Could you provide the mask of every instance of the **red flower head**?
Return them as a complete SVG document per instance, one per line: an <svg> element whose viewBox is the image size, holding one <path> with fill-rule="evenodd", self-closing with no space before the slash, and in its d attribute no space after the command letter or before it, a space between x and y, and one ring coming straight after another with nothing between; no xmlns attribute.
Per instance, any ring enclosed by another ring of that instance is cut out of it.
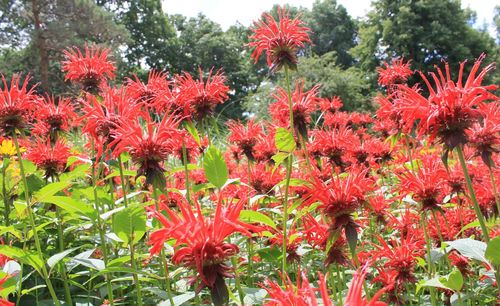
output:
<svg viewBox="0 0 500 306"><path fill-rule="evenodd" d="M35 125L33 131L34 135L46 136L50 136L50 138L53 142L57 137L58 133L68 132L72 124L77 118L74 108L69 99L62 98L56 99L53 97L48 96L44 99L37 102L37 111L35 115L38 121Z"/></svg>
<svg viewBox="0 0 500 306"><path fill-rule="evenodd" d="M345 238L341 236L330 246L328 246L328 239L331 233L330 230L330 226L324 223L318 221L312 216L308 214L302 219L304 228L303 230L305 238L312 247L317 248L323 251L327 251L326 257L324 263L326 267L333 263L345 266L350 262L347 256L347 246Z"/></svg>
<svg viewBox="0 0 500 306"><path fill-rule="evenodd" d="M135 76L135 81L129 78L126 80L127 92L131 99L140 104L144 104L149 107L156 106L157 109L162 110L169 107L174 98L170 86L170 82L167 78L167 74L153 70L148 73L148 82L145 84L139 80L137 76Z"/></svg>
<svg viewBox="0 0 500 306"><path fill-rule="evenodd" d="M378 250L374 256L385 259L384 268L387 270L392 270L397 272L396 280L395 280L397 288L407 283L412 283L416 282L416 278L414 274L414 270L417 262L415 258L423 256L425 252L424 247L424 241L413 236L409 235L399 241L391 238L390 245L379 236L377 237L382 246L376 246Z"/></svg>
<svg viewBox="0 0 500 306"><path fill-rule="evenodd" d="M381 295L387 291L392 289L393 285L388 285L377 291L370 301L363 297L363 287L364 281L368 272L370 262L367 262L364 266L358 269L354 274L344 304L346 306L387 306L387 304L383 302L378 301Z"/></svg>
<svg viewBox="0 0 500 306"><path fill-rule="evenodd" d="M500 152L500 108L498 103L491 103L483 106L481 110L484 114L482 122L477 122L472 125L471 129L467 130L467 135L469 139L469 143L475 150L475 155L480 156L483 161L487 166L491 167L495 166L492 158L493 154Z"/></svg>
<svg viewBox="0 0 500 306"><path fill-rule="evenodd" d="M45 171L45 177L48 178L61 174L65 170L68 158L71 156L70 149L64 142L59 139L52 145L49 139L46 141L38 139L28 150L27 155L27 159L34 163L38 168Z"/></svg>
<svg viewBox="0 0 500 306"><path fill-rule="evenodd" d="M269 133L258 139L257 143L254 148L256 160L263 162L268 162L273 164L272 156L273 156L277 153L277 149L275 143L275 130L272 128L268 128Z"/></svg>
<svg viewBox="0 0 500 306"><path fill-rule="evenodd" d="M249 185L259 194L263 195L270 194L273 188L284 178L282 172L277 169L274 171L272 171L271 167L266 167L266 165L262 163L259 163L252 167L250 171Z"/></svg>
<svg viewBox="0 0 500 306"><path fill-rule="evenodd" d="M462 228L466 225L473 222L475 219L475 212L466 208L459 208L457 209L447 209L442 213L436 213L437 225L434 218L431 218L427 221L429 234L436 244L436 245L440 246L441 238L445 241L452 241L462 237L469 237L474 234L478 235L477 231L473 228L462 231Z"/></svg>
<svg viewBox="0 0 500 306"><path fill-rule="evenodd" d="M335 96L330 99L326 98L320 98L319 101L319 107L322 112L327 112L334 113L338 111L339 111L341 107L342 109L343 103L339 96Z"/></svg>
<svg viewBox="0 0 500 306"><path fill-rule="evenodd" d="M291 305L296 306L318 306L315 290L310 284L305 273L299 271L300 277L297 277L297 285L293 284L288 275L282 276L281 275L284 286L283 290L278 283L270 280L271 279L266 279L262 285L262 286L267 292L269 296L263 306L287 306ZM324 277L320 274L320 280L321 292L325 306L331 306L333 305L328 298L328 294L326 290L326 285L324 281Z"/></svg>
<svg viewBox="0 0 500 306"><path fill-rule="evenodd" d="M142 114L137 104L132 100L130 98L124 88L117 90L111 88L102 93L102 102L92 95L88 95L87 99L84 103L83 115L82 120L86 120L85 124L82 129L83 132L89 134L92 138L101 140L106 145L114 141L114 132L121 122L128 124Z"/></svg>
<svg viewBox="0 0 500 306"><path fill-rule="evenodd" d="M246 156L249 160L253 161L255 159L254 154L254 147L257 143L260 138L264 136L264 133L261 124L255 124L253 120L249 120L246 125L246 126L239 122L233 121L229 121L227 124L230 131L230 135L228 137L228 141L236 144Z"/></svg>
<svg viewBox="0 0 500 306"><path fill-rule="evenodd" d="M266 52L268 65L272 71L277 71L286 66L292 69L296 69L298 60L297 53L300 48L304 47L305 43L311 42L308 34L309 28L305 27L303 22L298 15L296 18L291 19L288 12L280 7L278 10L278 21L276 21L272 15L268 13L263 14L262 19L254 23L252 30L253 34L250 38L251 42L248 45L255 48L252 55L256 63L262 53Z"/></svg>
<svg viewBox="0 0 500 306"><path fill-rule="evenodd" d="M111 50L106 48L101 49L95 45L89 48L87 44L85 47L85 55L76 47L66 49L63 52L66 58L62 63L62 69L66 74L65 80L69 80L80 83L84 90L94 94L104 80L107 78L112 79L115 77L114 73L116 69L113 62L109 61L108 56Z"/></svg>
<svg viewBox="0 0 500 306"><path fill-rule="evenodd" d="M149 116L145 116L146 127L145 131L137 120L130 122L122 122L113 132L115 139L110 145L116 145L113 154L116 156L124 152L128 152L135 164L139 165L136 178L142 175L146 176L146 185L152 185L156 188L161 188L165 187L166 181L164 174L165 169L161 165L172 152L173 144L182 141L182 135L177 129L180 120L176 119L172 116L165 115L160 123L153 122Z"/></svg>
<svg viewBox="0 0 500 306"><path fill-rule="evenodd" d="M287 254L286 258L288 262L294 262L296 263L300 261L300 256L297 251L303 240L301 233L297 231L296 227L291 227L288 231L286 247ZM283 233L281 230L269 228L268 230L274 235L269 240L270 244L277 247L281 249L283 245L284 239Z"/></svg>
<svg viewBox="0 0 500 306"><path fill-rule="evenodd" d="M352 228L358 227L352 218L351 214L361 207L365 200L365 194L372 189L372 180L366 177L367 170L352 169L346 177L334 176L330 182L326 183L315 177L308 190L309 198L306 202L307 205L317 202L321 203L319 207L327 217L331 218L331 230L339 230L342 228Z"/></svg>
<svg viewBox="0 0 500 306"><path fill-rule="evenodd" d="M373 197L368 201L369 212L368 210L368 215L374 215L377 221L378 222L384 224L386 223L386 217L389 213L388 214L388 210L390 207L390 202L382 195L377 195Z"/></svg>
<svg viewBox="0 0 500 306"><path fill-rule="evenodd" d="M185 71L183 75L176 75L177 94L176 103L178 106L183 108L184 116L192 118L196 120L201 120L212 114L214 111L216 106L225 102L228 98L229 87L225 85L226 77L220 69L213 75L213 69L210 71L205 83L203 76L203 72L200 68L199 73L200 75L198 80L195 80L190 74Z"/></svg>
<svg viewBox="0 0 500 306"><path fill-rule="evenodd" d="M332 129L327 131L317 130L314 134L314 139L311 144L311 149L315 152L319 153L322 156L327 157L330 162L334 165L341 168L341 171L344 171L346 167L350 165L350 163L346 161L345 157L348 152L348 148L352 147L353 142L359 144L359 140L350 128L343 126L338 129Z"/></svg>
<svg viewBox="0 0 500 306"><path fill-rule="evenodd" d="M395 84L402 84L406 82L409 76L410 76L414 73L410 68L410 62L404 63L402 58L398 59L393 59L391 65L386 62L382 63L384 67L378 67L377 72L379 73L379 77L378 81L379 85L388 87Z"/></svg>
<svg viewBox="0 0 500 306"><path fill-rule="evenodd" d="M394 107L401 112L406 127L410 128L416 120L419 120L417 130L419 134L430 134L432 140L436 137L444 144L446 150L451 150L457 146L465 144L467 140L466 131L483 116L478 108L488 100L499 101L497 97L490 92L498 87L494 85L485 86L481 84L486 74L494 68L494 64L488 65L476 76L484 56L481 56L475 63L465 83L462 82L465 62L461 63L458 80L455 84L451 79L448 63L445 64L445 76L441 69L437 69L438 75L431 73L436 89L433 88L424 74L420 73L430 93L427 98L421 95L418 89L400 85L397 92Z"/></svg>
<svg viewBox="0 0 500 306"><path fill-rule="evenodd" d="M318 85L315 86L308 91L304 91L304 80L300 84L297 80L295 89L292 93L293 113L293 122L295 130L307 140L307 127L311 120L310 114L316 110L318 100L317 95L319 87ZM290 119L288 97L287 91L285 89L278 87L277 91L274 95L276 102L269 106L269 111L273 119L279 125L283 127L290 127Z"/></svg>
<svg viewBox="0 0 500 306"><path fill-rule="evenodd" d="M444 195L446 184L447 173L442 164L437 158L431 157L423 160L423 164L417 169L414 172L407 169L401 174L399 176L401 183L399 187L401 196L412 194L414 200L421 203L421 210L429 210L438 209L442 203L442 199Z"/></svg>
<svg viewBox="0 0 500 306"><path fill-rule="evenodd" d="M173 152L176 157L184 164L183 149L183 144L186 151L186 161L189 163L193 162L194 159L204 152L204 151L208 146L208 136L199 139L199 144L193 137L193 136L186 131L182 130L179 130L179 135L182 139L182 141L176 143L172 143L173 147Z"/></svg>
<svg viewBox="0 0 500 306"><path fill-rule="evenodd" d="M35 87L28 88L29 76L25 78L24 82L21 84L21 75L13 75L10 84L10 89L4 76L2 74L3 88L0 92L0 131L6 135L10 135L17 129L23 129L27 124L30 119L31 112L33 108L36 97L33 91Z"/></svg>
<svg viewBox="0 0 500 306"><path fill-rule="evenodd" d="M194 207L184 202L178 202L179 213L167 207L165 210L168 215L168 219L161 211L156 211L154 214L164 227L151 233L149 244L153 246L150 251L151 255L159 254L165 242L169 239L176 239L175 252L171 260L176 264L182 264L187 267L197 270L199 276L192 279L202 279L197 291L205 287L213 288L224 283L224 277L232 277L231 268L226 265L225 261L239 252L238 246L226 241L228 237L237 232L250 236L255 227L238 220L241 211L248 200L243 198L236 203L232 203L225 207L221 200L217 203L214 217L204 217L199 203L195 201Z"/></svg>

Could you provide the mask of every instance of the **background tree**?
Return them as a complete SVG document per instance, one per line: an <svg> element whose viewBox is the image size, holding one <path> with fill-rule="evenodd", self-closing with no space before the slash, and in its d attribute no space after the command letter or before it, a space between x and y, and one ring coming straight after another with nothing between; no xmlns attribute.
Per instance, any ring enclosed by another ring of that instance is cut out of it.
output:
<svg viewBox="0 0 500 306"><path fill-rule="evenodd" d="M357 29L356 23L348 13L344 6L337 4L337 0L316 0L310 12L305 15L305 20L312 31L311 38L313 44L312 51L316 54L320 56L328 52L335 51L337 56L336 59L336 64L341 65L347 68L353 64L353 59L349 52L350 49L355 46L355 41Z"/></svg>
<svg viewBox="0 0 500 306"><path fill-rule="evenodd" d="M360 43L353 50L363 69L367 71L374 71L381 61L401 56L408 60L412 60L412 68L426 71L431 67L445 59L451 63L458 63L466 59L472 60L484 52L489 53L494 53L496 48L494 41L487 33L473 29L468 22L472 16L469 11L462 9L460 0L438 0L418 1L396 0L377 0L372 2L373 11L369 12L367 21L361 23L359 33ZM452 65L453 72L458 71L458 65Z"/></svg>

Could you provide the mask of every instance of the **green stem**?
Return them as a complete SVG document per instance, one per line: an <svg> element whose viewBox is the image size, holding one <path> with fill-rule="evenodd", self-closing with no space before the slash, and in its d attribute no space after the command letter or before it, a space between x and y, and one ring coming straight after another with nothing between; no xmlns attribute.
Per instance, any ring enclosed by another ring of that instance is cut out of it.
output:
<svg viewBox="0 0 500 306"><path fill-rule="evenodd" d="M189 174L188 164L187 155L187 151L184 139L183 138L182 149L182 159L184 167L185 180L186 196L188 203L192 204L191 201L190 193Z"/></svg>
<svg viewBox="0 0 500 306"><path fill-rule="evenodd" d="M13 134L13 138L16 149L19 164L20 172L22 179L24 187L25 200L27 205L27 210L31 228L32 226L34 241L35 239L35 246L38 254L43 263L41 267L41 272L50 294L53 301L56 306L60 306L61 305L54 290L51 280L48 276L48 272L45 263L46 263L44 254L42 251L40 240L38 234L33 210L31 206L30 200L29 189L22 161L22 157L16 134L14 130Z"/></svg>
<svg viewBox="0 0 500 306"><path fill-rule="evenodd" d="M104 230L100 215L101 214L100 209L100 203L97 192L97 184L98 176L96 173L96 165L94 162L92 165L92 185L94 200L94 209L96 212L97 225L103 258L106 268L108 265L108 252L105 237ZM108 300L111 306L114 306L114 298L112 286L111 281L111 275L107 272L104 277L105 277L108 296Z"/></svg>
<svg viewBox="0 0 500 306"><path fill-rule="evenodd" d="M234 255L231 259L232 264L234 268L235 282L236 288L238 292L239 298L242 305L244 305L244 293L241 287L240 277L239 273L237 269L237 259Z"/></svg>
<svg viewBox="0 0 500 306"><path fill-rule="evenodd" d="M481 227L485 241L488 242L490 241L489 234L484 217L481 211L472 185L472 181L469 175L465 159L463 153L463 149L461 145L456 147L458 155L459 160L463 171L470 197L473 203L473 206Z"/></svg>
<svg viewBox="0 0 500 306"><path fill-rule="evenodd" d="M160 276L165 279L165 284L162 283L163 287L166 287L168 298L170 302L171 305L174 306L175 304L173 300L173 296L171 290L170 278L168 268L168 264L166 260L166 256L164 252L164 248L162 247L160 254ZM153 197L155 201L155 207L158 212L159 210L159 200L157 188L156 189L153 185Z"/></svg>
<svg viewBox="0 0 500 306"><path fill-rule="evenodd" d="M138 272L137 267L135 260L135 255L134 236L134 232L132 227L132 232L131 234L129 246L130 252L130 261L132 268L134 271L133 276L134 284L136 289L137 299L137 305L142 306L142 297L141 286L138 274L136 273Z"/></svg>
<svg viewBox="0 0 500 306"><path fill-rule="evenodd" d="M56 216L58 220L57 225L58 230L59 252L63 252L65 249L64 241L63 220L60 212L60 208L56 206ZM61 272L65 294L66 303L69 305L73 305L69 283L65 266L65 265L61 260Z"/></svg>
<svg viewBox="0 0 500 306"><path fill-rule="evenodd" d="M10 205L11 205L9 197L7 193L6 180L6 172L5 159L3 159L2 166L2 194L4 202L4 215L6 228L10 226L10 213L11 209Z"/></svg>
<svg viewBox="0 0 500 306"><path fill-rule="evenodd" d="M293 154L290 154L287 159L286 174L285 187L285 191L283 205L283 232L282 255L282 268L283 278L286 272L287 258L287 232L288 210L289 186L290 182L293 163ZM293 136L294 133L293 110L293 104L291 91L290 84L290 79L288 66L285 66L285 70L284 70L286 82L288 103L289 107L289 111L290 129Z"/></svg>
<svg viewBox="0 0 500 306"><path fill-rule="evenodd" d="M119 169L120 178L122 191L124 200L124 203L125 207L128 207L128 203L127 192L125 182L125 178L123 169L123 165L121 157L121 153L118 157Z"/></svg>
<svg viewBox="0 0 500 306"><path fill-rule="evenodd" d="M421 220L421 227L423 228L426 245L427 258L428 268L429 279L433 278L434 272L434 265L432 261L431 254L431 250L432 248L429 236L427 230L427 225L426 223L427 219L427 215L425 211L424 210ZM436 297L434 288L429 288L429 289L431 297L431 303L433 306L437 305Z"/></svg>

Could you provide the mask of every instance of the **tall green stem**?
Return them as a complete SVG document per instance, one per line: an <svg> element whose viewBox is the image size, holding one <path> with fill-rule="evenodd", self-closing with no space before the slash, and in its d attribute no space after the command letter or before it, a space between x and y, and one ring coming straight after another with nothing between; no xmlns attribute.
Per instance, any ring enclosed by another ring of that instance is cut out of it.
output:
<svg viewBox="0 0 500 306"><path fill-rule="evenodd" d="M484 217L481 211L472 185L472 181L469 175L466 163L463 152L463 148L460 144L456 149L461 166L463 170L464 175L471 200L472 200L474 209L480 224L483 234L485 241L488 242L490 241L489 234Z"/></svg>
<svg viewBox="0 0 500 306"><path fill-rule="evenodd" d="M282 254L282 270L283 276L286 272L287 258L287 232L288 210L289 186L290 182L293 163L293 155L291 152L287 159L286 175L285 186L285 191L283 205L283 231ZM290 79L288 66L285 66L284 72L285 76L287 90L287 94L289 109L289 114L290 128L292 135L294 134L293 105L291 90L290 85Z"/></svg>
<svg viewBox="0 0 500 306"><path fill-rule="evenodd" d="M31 228L32 226L34 241L35 239L35 246L38 254L43 263L41 267L41 272L50 294L53 301L56 306L60 306L61 305L54 290L51 280L48 276L48 272L45 264L46 262L44 254L42 251L41 245L37 230L36 225L34 214L31 204L30 198L29 189L26 177L20 149L15 131L13 133L13 138L16 149L19 164L20 172L22 179L24 187L25 200L27 205L27 210Z"/></svg>
<svg viewBox="0 0 500 306"><path fill-rule="evenodd" d="M6 181L6 172L7 166L6 168L5 161L7 159L3 159L2 164L2 195L4 202L4 210L5 226L8 227L10 226L10 211L11 205L9 197L7 192Z"/></svg>
<svg viewBox="0 0 500 306"><path fill-rule="evenodd" d="M184 139L183 138L182 149L182 157L184 168L185 180L186 196L188 203L192 204L191 201L190 193L189 176L188 162L187 155L187 151Z"/></svg>
<svg viewBox="0 0 500 306"><path fill-rule="evenodd" d="M63 252L65 249L64 238L63 223L62 225L63 221L60 211L60 207L56 207L56 216L58 220L57 224L58 232L58 236L59 252ZM69 305L73 305L67 274L66 270L65 265L62 261L61 264L61 272L65 294L65 299L67 304Z"/></svg>
<svg viewBox="0 0 500 306"><path fill-rule="evenodd" d="M108 264L108 252L105 239L104 230L100 215L101 214L100 207L100 203L99 198L97 192L97 184L98 176L96 173L96 165L94 162L92 165L92 185L94 200L94 209L96 212L97 225L103 258L106 268ZM108 272L104 275L106 282L108 296L108 300L111 306L115 305L114 304L114 298L112 286L111 281L111 276Z"/></svg>
<svg viewBox="0 0 500 306"><path fill-rule="evenodd" d="M496 186L496 184L494 174L492 168L492 166L488 165L488 167L490 179L492 186L495 199L495 201L497 209L497 214L500 215L500 200ZM489 159L490 159L491 162L491 156Z"/></svg>

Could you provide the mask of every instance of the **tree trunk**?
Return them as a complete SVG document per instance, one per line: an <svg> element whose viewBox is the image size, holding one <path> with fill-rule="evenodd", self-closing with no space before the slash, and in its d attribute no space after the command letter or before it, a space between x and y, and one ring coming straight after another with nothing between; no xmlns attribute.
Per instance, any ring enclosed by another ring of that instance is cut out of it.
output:
<svg viewBox="0 0 500 306"><path fill-rule="evenodd" d="M49 66L49 59L47 47L46 42L41 25L40 16L40 10L39 5L37 0L32 0L32 11L34 20L35 36L35 45L38 50L39 54L39 69L41 80L41 86L44 91L48 92L48 78L49 74L48 70Z"/></svg>

